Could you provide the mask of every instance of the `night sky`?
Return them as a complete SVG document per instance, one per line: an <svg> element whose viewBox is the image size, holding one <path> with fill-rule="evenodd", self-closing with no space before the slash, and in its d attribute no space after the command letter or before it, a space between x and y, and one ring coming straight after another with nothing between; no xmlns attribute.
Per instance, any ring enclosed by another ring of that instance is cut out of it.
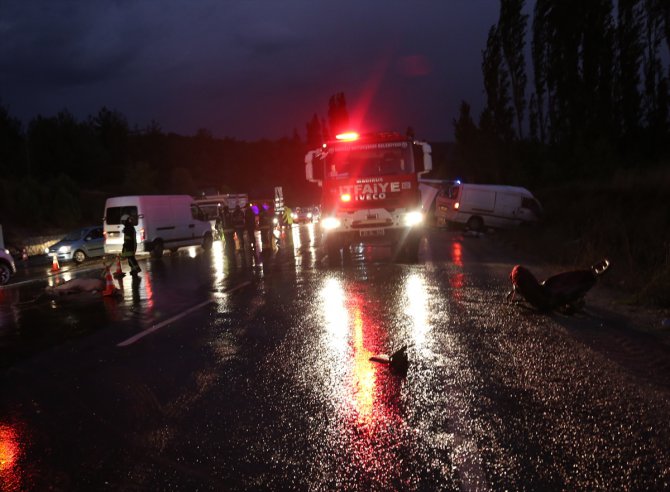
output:
<svg viewBox="0 0 670 492"><path fill-rule="evenodd" d="M453 124L461 100L469 100L477 116L483 107L481 59L489 27L498 20L499 0L362 1L197 0L138 1L0 0L0 102L25 123L35 115L52 116L64 108L82 120L105 106L125 114L131 126L144 127L155 119L164 130L190 136L203 127L217 137L226 136L244 140L273 139L292 135L295 128L304 139L305 125L314 113L326 117L329 96L344 91L353 125L366 130L404 130L411 124L419 137L430 140L452 140Z"/></svg>

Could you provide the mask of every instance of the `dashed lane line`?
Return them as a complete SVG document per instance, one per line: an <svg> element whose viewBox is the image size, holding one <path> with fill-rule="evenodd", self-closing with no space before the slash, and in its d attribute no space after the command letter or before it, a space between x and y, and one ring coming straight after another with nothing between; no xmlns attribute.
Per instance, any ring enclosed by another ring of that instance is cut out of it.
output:
<svg viewBox="0 0 670 492"><path fill-rule="evenodd" d="M117 344L117 347L125 347L130 345L150 334L155 332L163 327L172 323L207 305L211 304L216 301L211 300L207 300L192 307L174 316L154 325L147 329ZM226 294L231 293L252 283L248 281L224 291Z"/></svg>

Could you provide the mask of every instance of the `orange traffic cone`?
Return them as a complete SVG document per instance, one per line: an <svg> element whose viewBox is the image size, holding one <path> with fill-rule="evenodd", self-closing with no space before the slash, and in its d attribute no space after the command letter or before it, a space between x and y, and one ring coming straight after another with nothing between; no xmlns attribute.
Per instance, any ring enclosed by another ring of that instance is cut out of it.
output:
<svg viewBox="0 0 670 492"><path fill-rule="evenodd" d="M59 268L59 263L57 258L57 254L54 253L53 256L52 266L51 270L54 271L59 271L60 267Z"/></svg>
<svg viewBox="0 0 670 492"><path fill-rule="evenodd" d="M111 296L115 294L117 289L114 285L112 275L110 271L109 266L105 266L105 273L106 285L105 289L102 293L103 296Z"/></svg>
<svg viewBox="0 0 670 492"><path fill-rule="evenodd" d="M117 256L117 262L116 271L113 276L115 279L119 280L125 277L126 274L122 271L120 260L120 256Z"/></svg>

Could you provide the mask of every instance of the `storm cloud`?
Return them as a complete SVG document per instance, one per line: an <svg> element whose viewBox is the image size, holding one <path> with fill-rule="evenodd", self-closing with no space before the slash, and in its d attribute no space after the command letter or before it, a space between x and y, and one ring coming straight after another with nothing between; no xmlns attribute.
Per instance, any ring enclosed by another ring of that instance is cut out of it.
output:
<svg viewBox="0 0 670 492"><path fill-rule="evenodd" d="M304 126L314 113L325 116L329 96L344 91L354 121L368 129L390 129L402 131L410 124L422 138L446 140L452 136L452 123L461 100L469 100L476 112L482 105L481 56L488 29L498 18L497 0L460 0L417 2L293 1L129 1L101 2L3 1L0 23L0 102L25 123L38 114L49 116L64 108L82 119L106 106L124 113L133 125L144 126L154 119L166 130L188 135L204 127L216 135L244 139L277 138L291 134L295 128L304 135Z"/></svg>

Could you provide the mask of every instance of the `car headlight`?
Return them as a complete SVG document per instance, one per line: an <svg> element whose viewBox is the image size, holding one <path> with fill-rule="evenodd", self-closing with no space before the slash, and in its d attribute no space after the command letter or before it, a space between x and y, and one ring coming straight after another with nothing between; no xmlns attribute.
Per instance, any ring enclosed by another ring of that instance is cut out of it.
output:
<svg viewBox="0 0 670 492"><path fill-rule="evenodd" d="M60 246L58 250L59 253L66 253L70 252L71 248L71 246Z"/></svg>
<svg viewBox="0 0 670 492"><path fill-rule="evenodd" d="M340 227L341 223L342 222L338 219L334 217L326 217L328 218L324 218L321 222L321 226L325 229L330 230Z"/></svg>
<svg viewBox="0 0 670 492"><path fill-rule="evenodd" d="M404 221L407 226L414 226L419 224L422 223L423 219L423 215L421 212L417 211L407 213L404 217Z"/></svg>

